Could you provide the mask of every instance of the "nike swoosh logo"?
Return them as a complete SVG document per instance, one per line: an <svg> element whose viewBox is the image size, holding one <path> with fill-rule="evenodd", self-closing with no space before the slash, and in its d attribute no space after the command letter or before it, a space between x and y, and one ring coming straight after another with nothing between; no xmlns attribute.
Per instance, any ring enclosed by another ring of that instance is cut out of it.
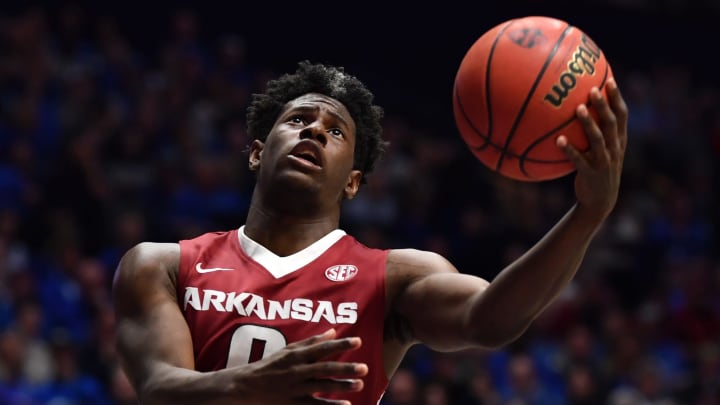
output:
<svg viewBox="0 0 720 405"><path fill-rule="evenodd" d="M199 273L208 273L218 271L231 271L235 269L231 268L202 268L202 263L197 263L196 266L196 271Z"/></svg>

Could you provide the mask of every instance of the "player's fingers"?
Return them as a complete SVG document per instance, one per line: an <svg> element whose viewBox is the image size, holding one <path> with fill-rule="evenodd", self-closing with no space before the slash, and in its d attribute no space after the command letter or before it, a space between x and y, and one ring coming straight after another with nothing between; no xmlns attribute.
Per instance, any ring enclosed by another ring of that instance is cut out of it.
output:
<svg viewBox="0 0 720 405"><path fill-rule="evenodd" d="M628 108L626 103L614 78L610 78L606 84L609 104L614 112L617 122L619 145L623 152L627 145L627 129L629 113Z"/></svg>
<svg viewBox="0 0 720 405"><path fill-rule="evenodd" d="M575 148L569 143L567 137L561 134L556 140L556 146L562 150L566 155L570 161L574 164L577 170L585 170L589 167L586 158Z"/></svg>
<svg viewBox="0 0 720 405"><path fill-rule="evenodd" d="M304 364L293 367L292 371L293 375L299 378L305 378L338 377L361 377L367 375L368 371L368 366L363 363L352 363L346 362L326 361L328 362L323 362Z"/></svg>
<svg viewBox="0 0 720 405"><path fill-rule="evenodd" d="M339 354L350 350L354 350L360 347L362 343L360 337L347 337L347 338L328 340L329 341L322 341L306 347L300 348L298 351L301 357L306 361L303 362L313 362L330 356Z"/></svg>
<svg viewBox="0 0 720 405"><path fill-rule="evenodd" d="M590 100L595 111L597 111L599 120L599 128L602 130L601 135L603 136L606 149L611 155L616 155L619 148L618 131L617 120L615 115L607 101L597 87L592 87L590 94Z"/></svg>
<svg viewBox="0 0 720 405"><path fill-rule="evenodd" d="M580 121L585 131L590 147L590 152L593 161L604 165L607 161L607 150L606 141L601 130L598 125L590 114L586 105L582 104L577 107L576 113L577 117Z"/></svg>
<svg viewBox="0 0 720 405"><path fill-rule="evenodd" d="M358 349L361 345L361 339L358 337L348 337L350 338L337 339L322 341L322 340L309 345L297 346L290 348L287 347L276 354L279 359L279 364L285 367L296 365L312 363L332 355L337 355L349 350Z"/></svg>
<svg viewBox="0 0 720 405"><path fill-rule="evenodd" d="M336 338L336 332L334 328L331 328L323 333L316 335L310 337L290 344L285 347L291 349L301 347L306 347L317 343L323 341L327 341Z"/></svg>

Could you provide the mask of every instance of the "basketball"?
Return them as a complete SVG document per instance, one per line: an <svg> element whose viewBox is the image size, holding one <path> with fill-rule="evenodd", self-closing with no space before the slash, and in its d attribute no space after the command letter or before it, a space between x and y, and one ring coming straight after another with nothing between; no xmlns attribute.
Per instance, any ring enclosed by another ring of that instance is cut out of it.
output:
<svg viewBox="0 0 720 405"><path fill-rule="evenodd" d="M592 39L581 30L560 19L541 16L529 16L503 22L489 30L476 40L464 55L456 74L453 91L453 112L458 131L473 154L487 167L507 177L522 181L544 181L562 177L574 171L574 165L556 144L556 138L564 134L578 151L586 151L589 146L583 127L575 114L577 105L588 102L591 88L596 85L605 96L605 84L612 75L610 66L601 50ZM596 111L588 104L590 114L597 120Z"/></svg>

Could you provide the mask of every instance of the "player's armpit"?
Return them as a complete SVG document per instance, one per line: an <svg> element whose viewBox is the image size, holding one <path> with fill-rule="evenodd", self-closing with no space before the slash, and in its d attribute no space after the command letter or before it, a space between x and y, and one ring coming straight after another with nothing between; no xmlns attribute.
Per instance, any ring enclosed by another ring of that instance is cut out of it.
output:
<svg viewBox="0 0 720 405"><path fill-rule="evenodd" d="M402 319L406 333L412 333L412 342L421 342L436 350L445 351L459 350L479 345L477 337L473 331L478 325L469 325L469 311L473 298L482 293L489 283L485 280L471 275L460 274L454 266L440 255L430 252L408 249L392 251L388 256L388 286L390 307L388 319Z"/></svg>

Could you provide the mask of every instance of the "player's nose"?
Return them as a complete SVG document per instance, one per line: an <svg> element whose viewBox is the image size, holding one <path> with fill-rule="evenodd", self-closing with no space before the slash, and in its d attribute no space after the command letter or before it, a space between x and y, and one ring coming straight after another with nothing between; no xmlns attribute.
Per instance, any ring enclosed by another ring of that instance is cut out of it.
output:
<svg viewBox="0 0 720 405"><path fill-rule="evenodd" d="M320 143L324 146L327 144L327 137L325 133L325 130L321 123L317 121L313 121L300 131L300 139L314 139Z"/></svg>

